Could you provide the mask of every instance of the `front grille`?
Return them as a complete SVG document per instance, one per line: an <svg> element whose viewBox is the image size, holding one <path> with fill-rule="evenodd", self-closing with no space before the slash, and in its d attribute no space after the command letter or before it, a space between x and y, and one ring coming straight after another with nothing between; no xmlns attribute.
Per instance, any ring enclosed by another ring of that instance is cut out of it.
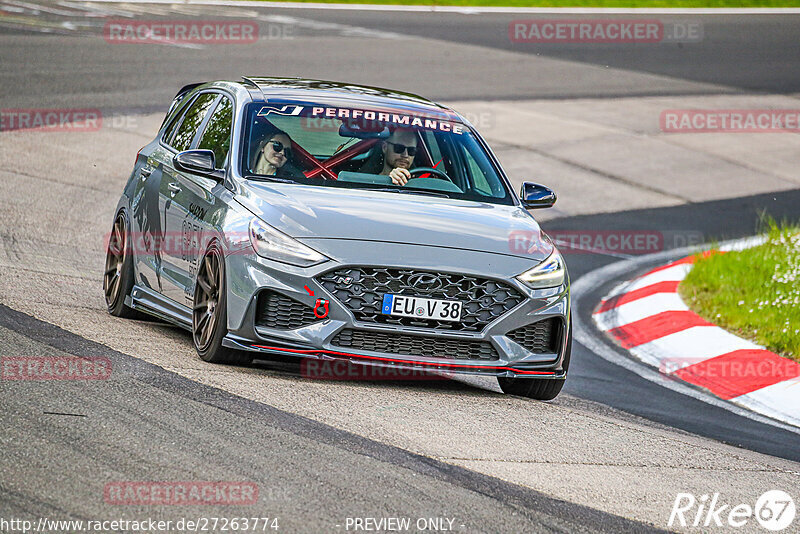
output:
<svg viewBox="0 0 800 534"><path fill-rule="evenodd" d="M556 318L549 319L530 324L507 333L506 336L533 353L557 353L560 336L560 329L561 321Z"/></svg>
<svg viewBox="0 0 800 534"><path fill-rule="evenodd" d="M490 343L483 341L473 341L453 340L403 334L387 333L349 329L345 329L336 335L331 343L335 346L358 350L371 351L410 356L437 358L444 358L460 360L495 360L499 358L497 351Z"/></svg>
<svg viewBox="0 0 800 534"><path fill-rule="evenodd" d="M261 326L280 329L295 329L315 323L317 319L314 314L313 308L282 294L269 290L264 290L259 293L257 300L256 317L255 324Z"/></svg>
<svg viewBox="0 0 800 534"><path fill-rule="evenodd" d="M341 269L320 275L316 279L362 322L430 328L444 331L479 332L488 324L520 304L526 298L510 285L490 279L454 274L405 269L387 268L355 267ZM461 322L453 322L384 315L381 311L383 296L388 293L437 299L462 301L463 307ZM425 274L436 277L435 287L424 290L411 285L415 276Z"/></svg>

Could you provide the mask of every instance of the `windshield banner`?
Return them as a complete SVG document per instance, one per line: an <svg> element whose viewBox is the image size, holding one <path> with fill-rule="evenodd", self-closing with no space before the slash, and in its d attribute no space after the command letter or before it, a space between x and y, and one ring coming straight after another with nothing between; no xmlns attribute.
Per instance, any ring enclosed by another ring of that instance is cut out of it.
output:
<svg viewBox="0 0 800 534"><path fill-rule="evenodd" d="M346 122L357 121L366 123L371 122L386 124L393 124L398 127L419 128L462 135L464 128L464 124L449 120L444 120L439 117L428 117L408 114L396 111L320 106L307 106L292 104L270 104L262 107L257 114L261 117L272 115L295 116L317 118L340 119Z"/></svg>

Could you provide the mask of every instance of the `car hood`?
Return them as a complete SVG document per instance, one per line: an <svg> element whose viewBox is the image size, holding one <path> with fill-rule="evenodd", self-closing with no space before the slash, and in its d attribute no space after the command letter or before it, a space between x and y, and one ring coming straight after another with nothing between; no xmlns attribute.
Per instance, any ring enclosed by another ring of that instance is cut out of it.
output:
<svg viewBox="0 0 800 534"><path fill-rule="evenodd" d="M305 238L342 239L423 245L511 255L538 261L545 259L554 249L548 237L543 235L537 223L522 207L443 198L432 196L295 184L283 184L246 181L236 196L237 201L266 222L282 232L301 241Z"/></svg>

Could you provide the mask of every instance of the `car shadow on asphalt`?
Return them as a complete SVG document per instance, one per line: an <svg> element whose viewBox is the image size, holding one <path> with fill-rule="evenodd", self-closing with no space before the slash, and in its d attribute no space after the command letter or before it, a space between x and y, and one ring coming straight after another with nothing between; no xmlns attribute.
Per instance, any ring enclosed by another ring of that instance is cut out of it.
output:
<svg viewBox="0 0 800 534"><path fill-rule="evenodd" d="M368 366L341 360L317 360L275 355L267 357L259 355L248 367L276 373L292 379L325 382L333 384L338 383L349 386L362 384L366 387L379 386L386 389L411 389L427 391L438 391L450 393L477 394L495 394L492 390L482 386L465 382L457 377L443 373L435 373L422 370L406 370Z"/></svg>

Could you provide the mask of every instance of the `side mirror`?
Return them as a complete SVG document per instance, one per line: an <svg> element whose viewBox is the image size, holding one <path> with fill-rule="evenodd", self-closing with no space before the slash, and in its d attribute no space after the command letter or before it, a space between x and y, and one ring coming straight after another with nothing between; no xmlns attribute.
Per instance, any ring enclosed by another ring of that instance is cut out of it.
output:
<svg viewBox="0 0 800 534"><path fill-rule="evenodd" d="M186 172L209 176L215 174L216 166L214 153L211 150L199 149L197 150L189 150L181 152L175 155L173 159L174 167L178 170Z"/></svg>
<svg viewBox="0 0 800 534"><path fill-rule="evenodd" d="M524 182L521 188L520 197L523 207L527 209L547 208L551 207L555 204L557 197L554 191L545 186L529 182Z"/></svg>

